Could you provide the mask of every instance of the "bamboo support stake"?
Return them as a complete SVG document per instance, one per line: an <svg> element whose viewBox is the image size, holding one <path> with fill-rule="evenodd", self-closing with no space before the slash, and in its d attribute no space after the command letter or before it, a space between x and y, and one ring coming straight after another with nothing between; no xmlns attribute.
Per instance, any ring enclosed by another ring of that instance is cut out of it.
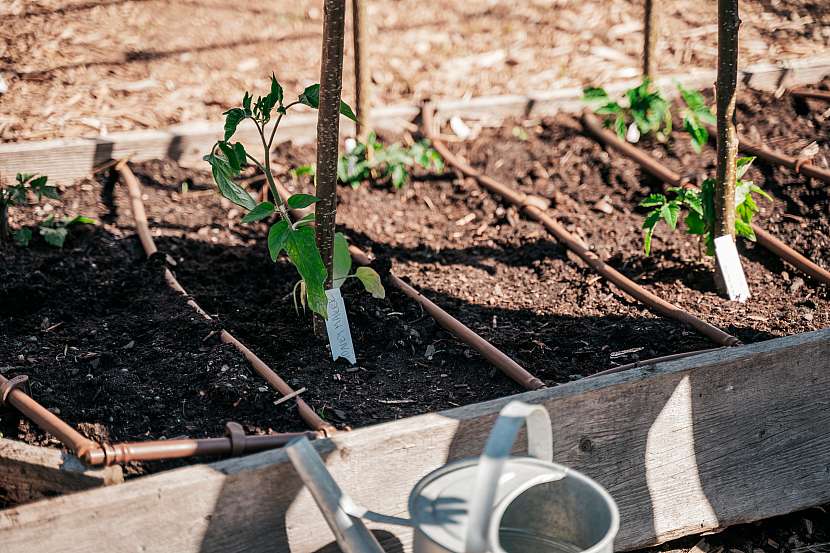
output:
<svg viewBox="0 0 830 553"><path fill-rule="evenodd" d="M656 47L659 35L659 19L658 12L654 5L654 0L644 0L644 33L643 56L643 77L653 80L657 77Z"/></svg>
<svg viewBox="0 0 830 553"><path fill-rule="evenodd" d="M317 241L321 256L328 272L326 288L331 288L333 253L337 198L336 193L339 138L339 122L342 84L343 52L345 16L345 0L325 0L319 105L317 129L317 173L316 196L320 199L315 208Z"/></svg>
<svg viewBox="0 0 830 553"><path fill-rule="evenodd" d="M735 123L736 115L735 111L736 99L738 63L738 30L740 23L738 12L738 0L718 0L718 63L716 88L717 122L717 172L714 203L715 211L714 236L719 237L728 234L734 238L735 210L736 161L738 150L738 141Z"/></svg>
<svg viewBox="0 0 830 553"><path fill-rule="evenodd" d="M366 0L352 0L353 26L354 61L355 85L357 117L356 130L357 140L364 143L371 129L369 124L371 105L371 92L370 71L368 61L367 28L370 23L367 17Z"/></svg>

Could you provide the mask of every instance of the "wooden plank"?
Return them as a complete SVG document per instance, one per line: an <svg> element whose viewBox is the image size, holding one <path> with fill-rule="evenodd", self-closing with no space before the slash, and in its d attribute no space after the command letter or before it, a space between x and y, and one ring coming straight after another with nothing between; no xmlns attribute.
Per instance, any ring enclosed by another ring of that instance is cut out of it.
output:
<svg viewBox="0 0 830 553"><path fill-rule="evenodd" d="M117 466L98 469L89 469L73 456L56 449L34 446L7 439L0 439L0 502L15 504L20 504L36 499L64 494L123 482L122 468Z"/></svg>
<svg viewBox="0 0 830 553"><path fill-rule="evenodd" d="M160 130L118 132L92 139L68 139L0 144L0 178L23 172L46 174L56 183L69 184L80 178L88 176L92 168L111 159L130 155L135 161L169 158L187 163L197 162L222 133L222 122L192 122ZM554 91L524 95L491 96L460 100L439 101L436 105L436 119L443 121L454 115L497 121L510 116L547 115L562 111L575 113L584 107L581 88L568 88ZM816 83L830 73L830 52L804 58L750 66L741 71L743 85L765 90L774 90L781 86L792 86ZM374 109L371 120L376 129L399 132L409 127L419 111L417 106L399 105ZM308 144L316 135L316 114L299 112L286 119L281 126L277 140ZM712 86L716 72L708 70L693 70L659 78L657 83L669 94L675 94L674 82L680 82L688 87L701 88ZM260 145L253 128L240 127L238 139L253 151ZM624 80L605 86L612 93L618 93L635 84L636 80ZM343 134L354 134L352 122L343 120Z"/></svg>
<svg viewBox="0 0 830 553"><path fill-rule="evenodd" d="M710 529L769 517L830 501L827 466L830 450L830 329L714 352L514 396L518 399L544 405L552 416L555 459L590 475L606 486L619 504L623 521L616 549L627 550ZM37 551L87 552L92 548L181 553L236 552L321 552L333 538L283 452L274 451L163 473L118 486L63 497L0 512L0 540L6 553ZM341 487L357 501L380 513L405 517L408 491L422 475L446 462L478 453L505 398L353 431L315 444ZM371 524L389 550L410 550L411 532L404 528Z"/></svg>

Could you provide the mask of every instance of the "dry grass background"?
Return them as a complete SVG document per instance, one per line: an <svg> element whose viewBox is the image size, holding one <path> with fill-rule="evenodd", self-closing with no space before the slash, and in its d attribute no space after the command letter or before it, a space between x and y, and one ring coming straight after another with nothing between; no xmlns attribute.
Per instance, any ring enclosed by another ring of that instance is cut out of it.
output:
<svg viewBox="0 0 830 553"><path fill-rule="evenodd" d="M265 91L269 74L274 70L289 93L317 80L322 23L321 0L270 1L246 0L4 0L0 5L0 74L9 88L0 98L0 141L42 139L60 136L94 136L112 131L163 127L185 121L219 118L222 111L239 100L244 89ZM374 0L368 7L375 29L371 59L377 104L413 101L423 97L444 98L540 91L637 76L641 43L642 0L531 0L520 2L504 0ZM830 3L825 0L742 0L741 64L813 55L830 47ZM685 67L714 67L716 56L716 0L669 0L662 2L663 24L659 61L662 72L679 72ZM351 59L346 60L344 99L352 100ZM346 55L351 56L351 43L347 35Z"/></svg>

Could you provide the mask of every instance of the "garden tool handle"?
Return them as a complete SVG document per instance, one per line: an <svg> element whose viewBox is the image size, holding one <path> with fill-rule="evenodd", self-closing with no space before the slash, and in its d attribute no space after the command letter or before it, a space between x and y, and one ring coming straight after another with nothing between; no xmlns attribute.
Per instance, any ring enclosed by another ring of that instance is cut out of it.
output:
<svg viewBox="0 0 830 553"><path fill-rule="evenodd" d="M484 553L488 550L487 537L492 510L500 478L506 461L510 455L512 448L521 427L526 424L529 455L543 461L552 462L553 453L551 420L548 413L544 407L512 400L501 410L487 440L484 451L479 460L475 486L468 512L468 524L465 543L465 553Z"/></svg>

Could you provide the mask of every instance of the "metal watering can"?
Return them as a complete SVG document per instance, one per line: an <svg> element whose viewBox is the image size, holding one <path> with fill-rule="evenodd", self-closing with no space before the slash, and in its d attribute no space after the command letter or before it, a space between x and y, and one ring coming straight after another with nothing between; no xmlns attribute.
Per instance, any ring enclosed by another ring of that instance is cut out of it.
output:
<svg viewBox="0 0 830 553"><path fill-rule="evenodd" d="M365 526L362 519L412 526L414 530L413 553L612 553L614 539L619 527L619 514L615 503L606 490L585 475L552 462L552 429L548 413L544 408L515 401L502 408L480 457L456 461L443 466L422 478L414 487L409 498L410 520L376 514L356 505L336 484L318 455L305 437L295 440L286 447L289 457L320 508L344 553L383 553L383 549ZM525 423L527 427L529 457L509 457L519 431Z"/></svg>

